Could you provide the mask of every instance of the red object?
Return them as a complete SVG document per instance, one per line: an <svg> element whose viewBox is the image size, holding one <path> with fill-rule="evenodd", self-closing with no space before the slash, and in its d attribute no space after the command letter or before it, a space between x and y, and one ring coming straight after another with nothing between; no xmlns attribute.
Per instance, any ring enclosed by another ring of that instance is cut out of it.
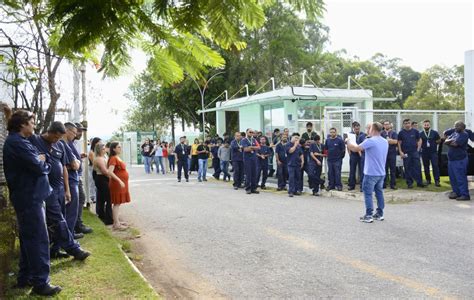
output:
<svg viewBox="0 0 474 300"><path fill-rule="evenodd" d="M323 155L326 156L328 155L328 150L326 149L323 150Z"/></svg>
<svg viewBox="0 0 474 300"><path fill-rule="evenodd" d="M126 169L126 166L124 162L120 160L117 156L111 156L108 162L108 166L114 165L115 167L113 173L118 177L125 183L125 187L121 189L119 182L114 179L109 179L109 185L111 204L121 204L130 202L130 196L128 187L128 183L129 175Z"/></svg>

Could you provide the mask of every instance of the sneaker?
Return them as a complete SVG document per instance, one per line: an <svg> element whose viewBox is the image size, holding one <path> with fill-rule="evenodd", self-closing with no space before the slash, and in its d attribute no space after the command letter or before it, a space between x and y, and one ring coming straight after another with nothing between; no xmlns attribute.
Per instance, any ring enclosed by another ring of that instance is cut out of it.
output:
<svg viewBox="0 0 474 300"><path fill-rule="evenodd" d="M249 189L248 191L247 189L246 194L252 194L252 193Z"/></svg>
<svg viewBox="0 0 474 300"><path fill-rule="evenodd" d="M458 197L458 195L454 192L450 192L448 197L450 198L448 199L457 199Z"/></svg>
<svg viewBox="0 0 474 300"><path fill-rule="evenodd" d="M313 196L321 196L321 192L319 191L315 192L313 192Z"/></svg>
<svg viewBox="0 0 474 300"><path fill-rule="evenodd" d="M436 181L435 184L436 187L441 187L441 185L439 181Z"/></svg>
<svg viewBox="0 0 474 300"><path fill-rule="evenodd" d="M293 193L289 193L289 197L293 197L294 196Z"/></svg>
<svg viewBox="0 0 474 300"><path fill-rule="evenodd" d="M372 216L374 220L382 221L384 220L384 216L377 213Z"/></svg>
<svg viewBox="0 0 474 300"><path fill-rule="evenodd" d="M470 197L466 196L459 196L461 197L457 197L456 200L459 201L469 201L470 199Z"/></svg>
<svg viewBox="0 0 474 300"><path fill-rule="evenodd" d="M178 182L181 182L180 178L179 180L178 178Z"/></svg>
<svg viewBox="0 0 474 300"><path fill-rule="evenodd" d="M82 225L75 229L75 232L79 233L88 234L93 232L93 229L83 224Z"/></svg>
<svg viewBox="0 0 474 300"><path fill-rule="evenodd" d="M202 180L207 182L207 179L205 178Z"/></svg>
<svg viewBox="0 0 474 300"><path fill-rule="evenodd" d="M202 182L202 180L200 179L198 179L198 182Z"/></svg>
<svg viewBox="0 0 474 300"><path fill-rule="evenodd" d="M372 223L374 221L373 217L369 215L364 215L366 216L360 217L360 221L363 222L368 223Z"/></svg>

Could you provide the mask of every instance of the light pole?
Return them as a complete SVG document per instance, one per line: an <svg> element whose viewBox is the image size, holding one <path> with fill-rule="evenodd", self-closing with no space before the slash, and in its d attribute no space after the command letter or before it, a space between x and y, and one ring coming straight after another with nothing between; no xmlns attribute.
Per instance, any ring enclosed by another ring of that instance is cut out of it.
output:
<svg viewBox="0 0 474 300"><path fill-rule="evenodd" d="M225 73L223 72L218 72L210 77L210 78L206 80L203 88L201 88L197 81L193 78L191 76L191 78L197 86L201 96L202 114L202 125L203 139L204 141L206 137L205 128L205 114L204 109L205 111L204 100L205 92L207 88L210 81L216 76Z"/></svg>

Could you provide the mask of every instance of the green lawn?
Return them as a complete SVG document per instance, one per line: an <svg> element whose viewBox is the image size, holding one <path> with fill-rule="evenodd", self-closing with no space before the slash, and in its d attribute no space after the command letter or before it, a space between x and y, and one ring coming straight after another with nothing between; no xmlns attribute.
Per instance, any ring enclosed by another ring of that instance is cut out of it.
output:
<svg viewBox="0 0 474 300"><path fill-rule="evenodd" d="M110 230L105 227L101 221L89 212L84 211L84 222L93 228L94 232L79 240L82 247L93 253L85 262L80 262L69 259L56 260L52 261L51 272L51 284L60 285L63 289L57 298L61 298L112 299L158 299L159 297L156 293L132 268L123 253L118 247L122 244L128 244L128 241L123 241L111 235ZM29 289L22 289L22 290L10 288L7 292L7 298L37 298L29 296ZM15 285L15 276L10 277L10 286Z"/></svg>

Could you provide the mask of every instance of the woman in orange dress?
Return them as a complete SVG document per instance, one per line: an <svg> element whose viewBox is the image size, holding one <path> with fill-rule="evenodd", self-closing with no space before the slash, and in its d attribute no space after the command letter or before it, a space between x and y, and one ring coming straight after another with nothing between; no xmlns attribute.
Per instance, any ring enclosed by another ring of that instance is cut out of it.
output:
<svg viewBox="0 0 474 300"><path fill-rule="evenodd" d="M119 142L112 142L110 145L110 156L107 164L110 177L109 186L111 203L113 204L112 215L113 213L113 228L118 230L125 229L124 224L120 222L119 217L119 209L121 204L130 202L130 198L128 184L129 175L126 169L125 163L121 160L119 156L122 152L122 148Z"/></svg>

